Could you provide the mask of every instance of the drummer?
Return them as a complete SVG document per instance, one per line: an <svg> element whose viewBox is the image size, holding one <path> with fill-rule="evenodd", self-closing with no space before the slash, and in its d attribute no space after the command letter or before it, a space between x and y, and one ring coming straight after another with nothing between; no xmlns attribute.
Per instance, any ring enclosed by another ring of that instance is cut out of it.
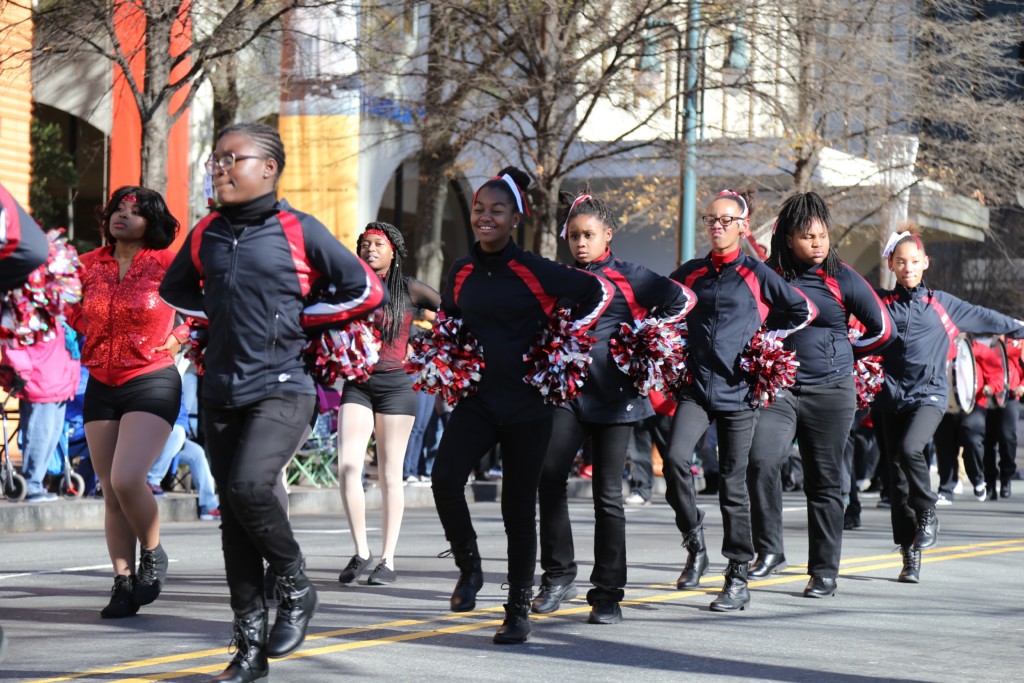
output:
<svg viewBox="0 0 1024 683"><path fill-rule="evenodd" d="M940 526L935 511L937 496L931 491L929 468L924 456L924 448L935 432L947 405L949 388L945 370L955 338L961 331L979 334L1004 334L1016 338L1024 337L1024 323L992 310L965 302L947 293L927 288L922 282L929 260L921 239L910 231L891 235L883 254L897 282L893 290L879 290L879 296L887 306L894 324L895 340L882 351L885 383L875 402L879 423L880 449L888 464L893 537L904 559L899 582L919 583L921 550L936 545Z"/></svg>
<svg viewBox="0 0 1024 683"><path fill-rule="evenodd" d="M988 407L986 418L986 431L984 451L984 470L989 500L1011 497L1011 481L1016 471L1017 427L1020 410L1020 400L1024 392L1024 367L1022 363L1022 352L1024 344L1021 340L1006 340L1000 338L996 343L996 348L1005 354L1006 366L1007 390L1001 402L997 393L995 403Z"/></svg>
<svg viewBox="0 0 1024 683"><path fill-rule="evenodd" d="M974 367L973 406L961 406L956 399L950 400L950 406L936 430L934 442L938 464L939 484L936 505L951 505L954 498L954 489L959 481L959 466L957 455L961 448L965 469L972 485L975 498L980 502L984 502L988 496L982 462L985 445L986 419L987 409L990 404L994 405L993 397L1003 392L1005 387L1004 366L999 355L991 346L967 335L973 357ZM958 393L959 387L951 387L951 393ZM958 354L957 363L962 358Z"/></svg>

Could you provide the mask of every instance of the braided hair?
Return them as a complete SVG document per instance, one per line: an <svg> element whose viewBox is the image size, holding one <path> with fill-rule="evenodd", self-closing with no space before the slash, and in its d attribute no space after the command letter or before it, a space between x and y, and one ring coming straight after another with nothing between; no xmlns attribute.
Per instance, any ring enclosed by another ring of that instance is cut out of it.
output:
<svg viewBox="0 0 1024 683"><path fill-rule="evenodd" d="M393 225L383 222L372 222L366 225L356 244L361 244L363 237L369 231L378 231L384 233L393 248L393 259L383 279L389 293L389 301L382 311L382 316L380 328L382 340L386 343L391 343L400 336L402 327L405 323L405 276L403 270L403 260L407 255L407 249L401 232Z"/></svg>
<svg viewBox="0 0 1024 683"><path fill-rule="evenodd" d="M277 161L277 175L280 176L284 169L286 159L284 145L279 133L275 128L261 123L251 122L230 125L220 130L216 137L217 141L229 134L241 134L249 137L255 146L269 158Z"/></svg>
<svg viewBox="0 0 1024 683"><path fill-rule="evenodd" d="M560 192L559 196L563 227L567 230L569 221L578 216L592 216L614 232L618 227L614 213L604 201L592 195L589 180L576 197L567 192Z"/></svg>
<svg viewBox="0 0 1024 683"><path fill-rule="evenodd" d="M821 222L827 232L831 232L831 216L829 208L821 196L814 192L794 194L786 200L781 209L771 239L771 254L767 260L767 264L782 274L788 282L797 279L800 268L787 243L786 238L807 229L815 219ZM834 246L830 240L828 253L822 265L822 272L831 277L835 277L841 272L841 260Z"/></svg>

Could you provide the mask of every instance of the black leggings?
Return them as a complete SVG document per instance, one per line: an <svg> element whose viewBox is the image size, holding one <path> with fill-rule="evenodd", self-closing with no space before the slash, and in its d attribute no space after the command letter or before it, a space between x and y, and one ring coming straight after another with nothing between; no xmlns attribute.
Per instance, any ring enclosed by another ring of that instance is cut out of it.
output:
<svg viewBox="0 0 1024 683"><path fill-rule="evenodd" d="M258 401L241 406L226 406L204 404L207 451L211 459L211 469L221 496L221 518L222 544L232 609L238 617L263 607L263 561L265 558L276 575L293 575L302 568L301 551L294 537L287 513L275 494L275 487L279 485L282 469L290 459L306 429L316 400L315 396L288 392L270 395Z"/></svg>
<svg viewBox="0 0 1024 683"><path fill-rule="evenodd" d="M591 601L606 598L618 601L622 599L627 570L626 559L625 516L623 508L622 487L626 455L633 424L605 424L582 421L569 409L559 408L555 412L551 437L540 481L539 492L541 565L544 570L543 585L565 585L576 579L577 571L567 497L567 478L573 459L588 436L591 440L593 459L593 495L595 514L594 543L595 564L590 579L596 588L587 596Z"/></svg>
<svg viewBox="0 0 1024 683"><path fill-rule="evenodd" d="M892 525L894 542L902 546L911 544L916 533L918 513L935 507L937 497L931 490L929 467L924 455L924 449L934 434L944 412L937 407L927 405L917 407L898 414L878 412L882 437L879 444L888 465Z"/></svg>
<svg viewBox="0 0 1024 683"><path fill-rule="evenodd" d="M466 499L465 486L476 465L496 444L500 444L502 455L502 483L501 510L507 538L508 571L507 580L512 587L528 587L533 586L537 547L536 514L537 488L546 448L552 429L552 414L533 421L504 424L477 399L465 399L456 406L444 431L432 472L432 489L437 510L448 541L453 544L472 542L476 537Z"/></svg>

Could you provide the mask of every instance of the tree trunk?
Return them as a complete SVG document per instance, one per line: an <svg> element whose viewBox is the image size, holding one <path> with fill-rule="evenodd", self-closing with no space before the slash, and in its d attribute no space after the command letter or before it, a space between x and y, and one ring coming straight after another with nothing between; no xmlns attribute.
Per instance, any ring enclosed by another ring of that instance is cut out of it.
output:
<svg viewBox="0 0 1024 683"><path fill-rule="evenodd" d="M559 230L557 223L559 212L559 194L561 178L545 178L545 183L538 187L538 191L534 194L537 203L532 207L534 222L533 249L536 253L553 260L557 259L558 236Z"/></svg>
<svg viewBox="0 0 1024 683"><path fill-rule="evenodd" d="M417 221L415 239L416 278L439 290L443 274L444 261L441 247L444 209L448 192L448 174L454 160L446 156L440 156L427 149L423 149L419 155L419 166L416 208Z"/></svg>
<svg viewBox="0 0 1024 683"><path fill-rule="evenodd" d="M165 89L170 80L171 64L170 56L172 27L177 14L177 2L151 2L145 4L146 18L145 38L146 42L145 81L141 96L136 92L136 100L139 105L142 127L141 184L162 194L166 193L168 179L167 170L167 149L171 125L169 107L169 94Z"/></svg>

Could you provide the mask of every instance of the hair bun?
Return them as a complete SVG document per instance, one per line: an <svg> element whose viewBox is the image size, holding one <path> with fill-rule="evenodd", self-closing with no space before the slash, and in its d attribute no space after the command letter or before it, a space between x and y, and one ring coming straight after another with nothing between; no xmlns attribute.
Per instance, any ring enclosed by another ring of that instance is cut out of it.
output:
<svg viewBox="0 0 1024 683"><path fill-rule="evenodd" d="M513 166L507 166L498 172L497 176L509 175L520 189L525 192L531 183L532 182L530 176L523 171Z"/></svg>

